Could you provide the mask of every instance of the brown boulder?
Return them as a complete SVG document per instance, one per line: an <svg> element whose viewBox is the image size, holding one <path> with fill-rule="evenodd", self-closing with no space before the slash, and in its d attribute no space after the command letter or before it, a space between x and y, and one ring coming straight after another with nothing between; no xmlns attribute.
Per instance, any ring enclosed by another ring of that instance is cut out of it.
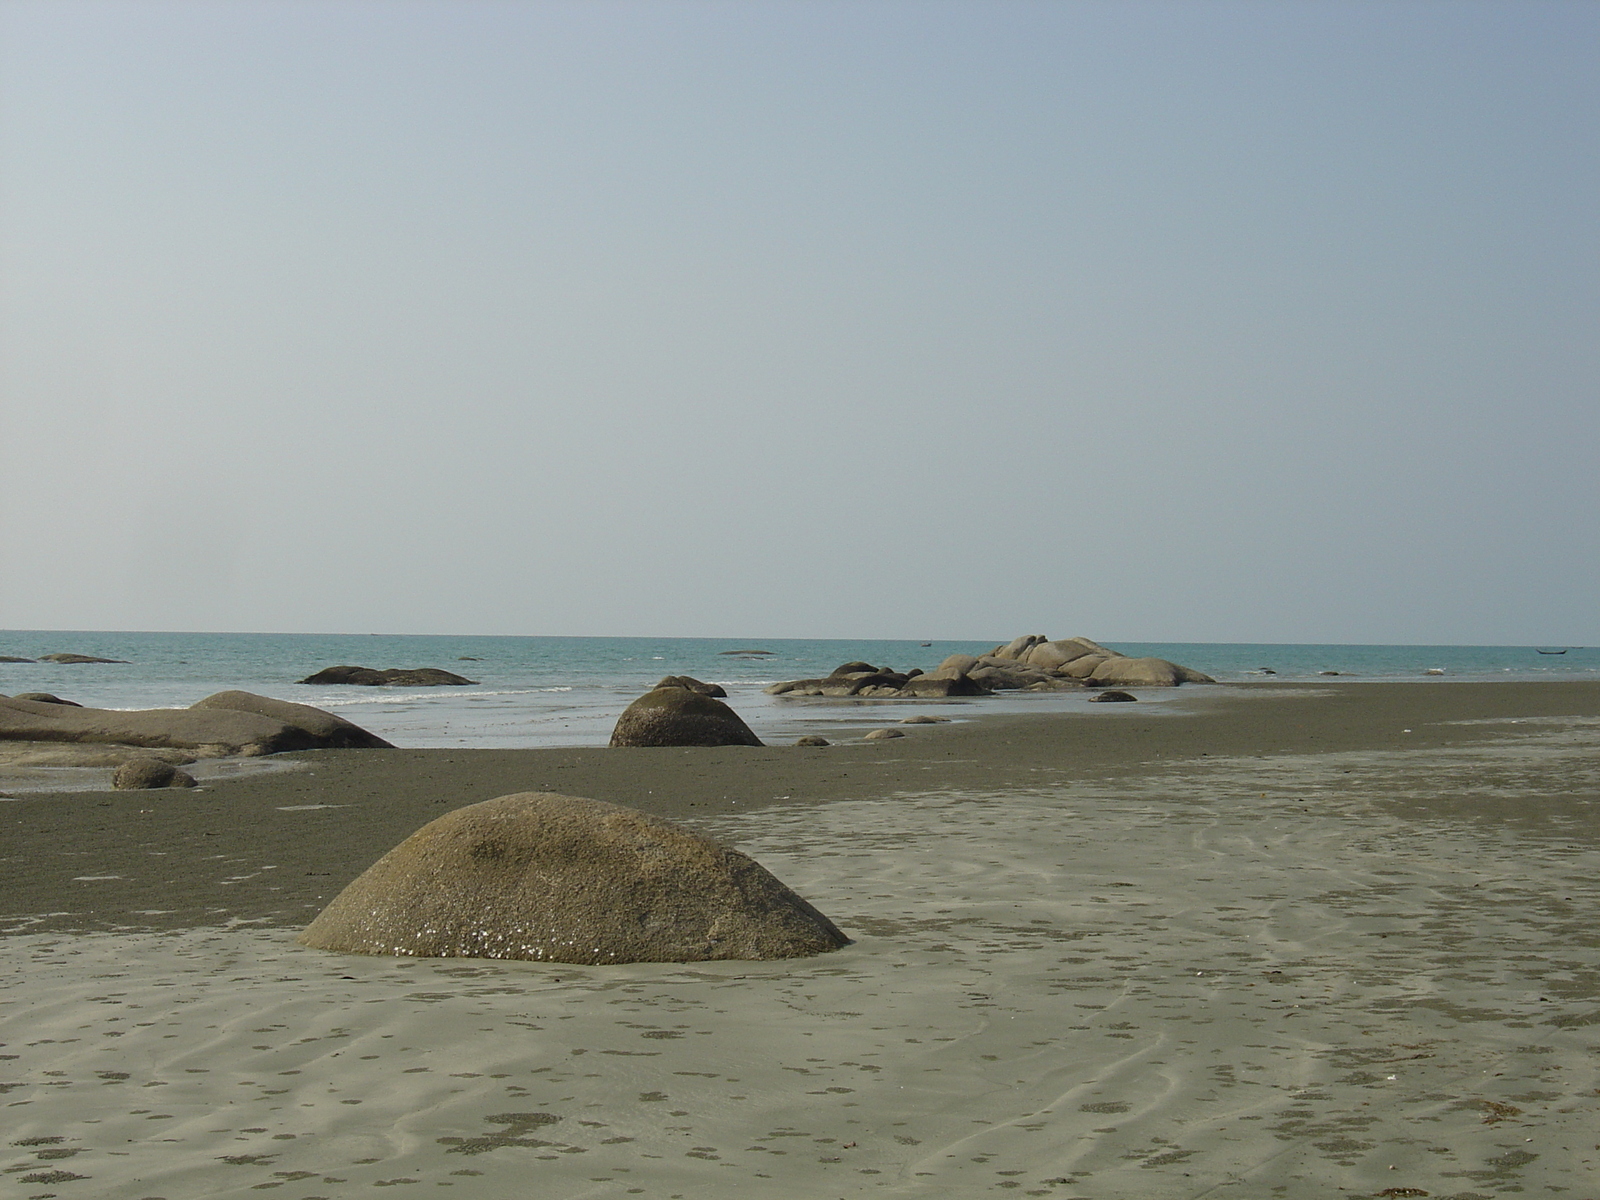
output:
<svg viewBox="0 0 1600 1200"><path fill-rule="evenodd" d="M119 790L157 789L173 787L188 788L196 786L196 782L192 776L169 763L153 757L139 757L125 761L115 768L112 777L112 788Z"/></svg>
<svg viewBox="0 0 1600 1200"><path fill-rule="evenodd" d="M393 748L391 743L339 716L311 706L275 699L237 690L232 690L211 695L191 705L191 710L215 709L219 710L254 713L302 730L316 738L318 748Z"/></svg>
<svg viewBox="0 0 1600 1200"><path fill-rule="evenodd" d="M1087 681L1092 685L1131 687L1160 686L1176 686L1184 682L1215 682L1211 678L1166 660L1151 657L1135 658L1118 656L1103 661L1097 665Z"/></svg>
<svg viewBox="0 0 1600 1200"><path fill-rule="evenodd" d="M636 700L620 715L610 740L611 747L701 746L706 747L737 745L759 746L763 744L736 713L720 700L680 687L657 687Z"/></svg>
<svg viewBox="0 0 1600 1200"><path fill-rule="evenodd" d="M474 685L478 682L450 672L434 668L422 668L408 669L392 668L380 670L357 666L342 665L324 669L296 682L303 684L399 687L417 687Z"/></svg>
<svg viewBox="0 0 1600 1200"><path fill-rule="evenodd" d="M200 757L250 756L354 744L388 745L361 730L369 742L350 741L347 735L322 733L279 717L232 707L205 707L205 700L193 708L119 711L5 698L0 699L0 740L15 741L114 744L136 747L168 747L192 751ZM337 727L358 728L317 710L293 705L294 709L318 714ZM256 697L264 706L282 703Z"/></svg>
<svg viewBox="0 0 1600 1200"><path fill-rule="evenodd" d="M725 698L727 694L724 688L720 685L700 681L692 677L677 675L669 675L661 679L654 687L658 688L671 686L682 687L700 694L717 698Z"/></svg>
<svg viewBox="0 0 1600 1200"><path fill-rule="evenodd" d="M299 937L302 944L326 950L365 954L512 959L588 964L773 959L812 955L844 946L849 940L823 915L745 855L676 824L609 803L549 793L521 793L467 806L433 821L400 844L345 888Z"/></svg>
<svg viewBox="0 0 1600 1200"><path fill-rule="evenodd" d="M909 679L900 690L903 696L914 698L942 698L985 695L989 693L980 683L965 675L946 677L941 672L933 675L923 675Z"/></svg>

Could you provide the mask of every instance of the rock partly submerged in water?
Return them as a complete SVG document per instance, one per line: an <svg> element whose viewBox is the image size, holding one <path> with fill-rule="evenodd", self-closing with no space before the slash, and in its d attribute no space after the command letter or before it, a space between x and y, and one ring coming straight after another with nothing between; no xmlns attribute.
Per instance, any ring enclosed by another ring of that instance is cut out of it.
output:
<svg viewBox="0 0 1600 1200"><path fill-rule="evenodd" d="M60 664L122 664L126 665L127 661L73 653L52 653L39 656L37 661Z"/></svg>
<svg viewBox="0 0 1600 1200"><path fill-rule="evenodd" d="M301 684L370 686L377 687L418 687L474 685L478 682L456 674L436 668L388 669L374 669L360 666L340 665L324 669L296 682Z"/></svg>
<svg viewBox="0 0 1600 1200"><path fill-rule="evenodd" d="M390 748L390 743L353 724L320 709L233 690L205 698L190 708L120 711L0 697L0 741L106 744L140 748L163 747L189 751L199 757L253 756L320 748Z"/></svg>
<svg viewBox="0 0 1600 1200"><path fill-rule="evenodd" d="M770 695L874 699L932 699L980 696L1007 690L1066 691L1084 687L1119 686L1176 686L1182 683L1213 683L1212 677L1166 660L1130 657L1081 637L1051 641L1040 635L1024 635L981 656L957 654L948 657L929 673L914 670L904 673L858 661L842 664L828 678L786 681L770 685L764 690Z"/></svg>
<svg viewBox="0 0 1600 1200"><path fill-rule="evenodd" d="M671 822L610 803L550 793L520 793L464 807L431 822L391 851L344 889L299 937L303 944L320 949L360 954L510 959L587 964L780 959L814 955L846 945L848 940L828 919L746 855Z"/></svg>
<svg viewBox="0 0 1600 1200"><path fill-rule="evenodd" d="M633 702L619 717L610 740L611 747L683 747L762 746L762 742L731 707L719 700L684 686L659 686Z"/></svg>

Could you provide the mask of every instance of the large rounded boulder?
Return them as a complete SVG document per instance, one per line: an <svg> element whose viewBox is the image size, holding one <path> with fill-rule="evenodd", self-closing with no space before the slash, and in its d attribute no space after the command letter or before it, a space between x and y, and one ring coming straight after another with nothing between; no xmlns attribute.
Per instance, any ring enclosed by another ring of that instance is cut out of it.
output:
<svg viewBox="0 0 1600 1200"><path fill-rule="evenodd" d="M737 745L758 746L764 745L733 709L720 700L681 686L660 686L634 701L619 717L610 740L611 747L711 747Z"/></svg>
<svg viewBox="0 0 1600 1200"><path fill-rule="evenodd" d="M303 731L316 739L317 748L394 748L386 740L341 717L315 707L236 690L213 694L193 704L190 710L216 710L250 713L265 717Z"/></svg>
<svg viewBox="0 0 1600 1200"><path fill-rule="evenodd" d="M332 951L380 955L495 958L588 964L778 959L812 955L841 947L849 941L829 920L748 856L671 822L606 802L551 793L521 793L466 806L429 823L395 848L345 888L299 937L304 945Z"/></svg>

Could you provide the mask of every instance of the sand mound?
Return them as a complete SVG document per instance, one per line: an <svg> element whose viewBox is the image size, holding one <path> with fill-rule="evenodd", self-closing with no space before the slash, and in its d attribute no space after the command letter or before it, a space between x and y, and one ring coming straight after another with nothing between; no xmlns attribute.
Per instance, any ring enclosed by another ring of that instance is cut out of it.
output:
<svg viewBox="0 0 1600 1200"><path fill-rule="evenodd" d="M427 824L356 879L314 920L299 940L314 948L363 954L520 959L588 964L791 958L837 949L848 941L830 921L747 856L673 823L605 802L550 793L521 793L467 806Z"/></svg>

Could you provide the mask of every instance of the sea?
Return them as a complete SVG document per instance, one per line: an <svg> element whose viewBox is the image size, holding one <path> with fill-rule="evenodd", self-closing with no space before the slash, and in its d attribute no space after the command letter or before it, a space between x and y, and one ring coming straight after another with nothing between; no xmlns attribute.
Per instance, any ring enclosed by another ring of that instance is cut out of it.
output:
<svg viewBox="0 0 1600 1200"><path fill-rule="evenodd" d="M893 721L921 712L957 718L991 712L1104 711L1110 706L1088 705L1088 693L1007 693L965 702L825 701L767 696L762 689L776 681L824 676L846 661L929 671L950 654L992 652L997 642L877 640L393 635L56 631L0 631L0 656L34 659L48 653L74 653L123 661L103 664L0 663L0 695L45 691L92 707L123 709L184 707L216 691L239 689L331 710L400 746L419 748L513 748L604 745L620 712L664 675L687 675L724 686L733 707L766 742ZM1420 687L1456 681L1600 679L1600 648L1571 646L1447 646L1104 642L1127 655L1167 658L1225 681L1415 681ZM417 688L321 686L297 682L323 668L343 664L380 668L439 667L476 681L470 685ZM1160 703L1194 691L1189 684L1182 689L1146 689L1140 699Z"/></svg>

